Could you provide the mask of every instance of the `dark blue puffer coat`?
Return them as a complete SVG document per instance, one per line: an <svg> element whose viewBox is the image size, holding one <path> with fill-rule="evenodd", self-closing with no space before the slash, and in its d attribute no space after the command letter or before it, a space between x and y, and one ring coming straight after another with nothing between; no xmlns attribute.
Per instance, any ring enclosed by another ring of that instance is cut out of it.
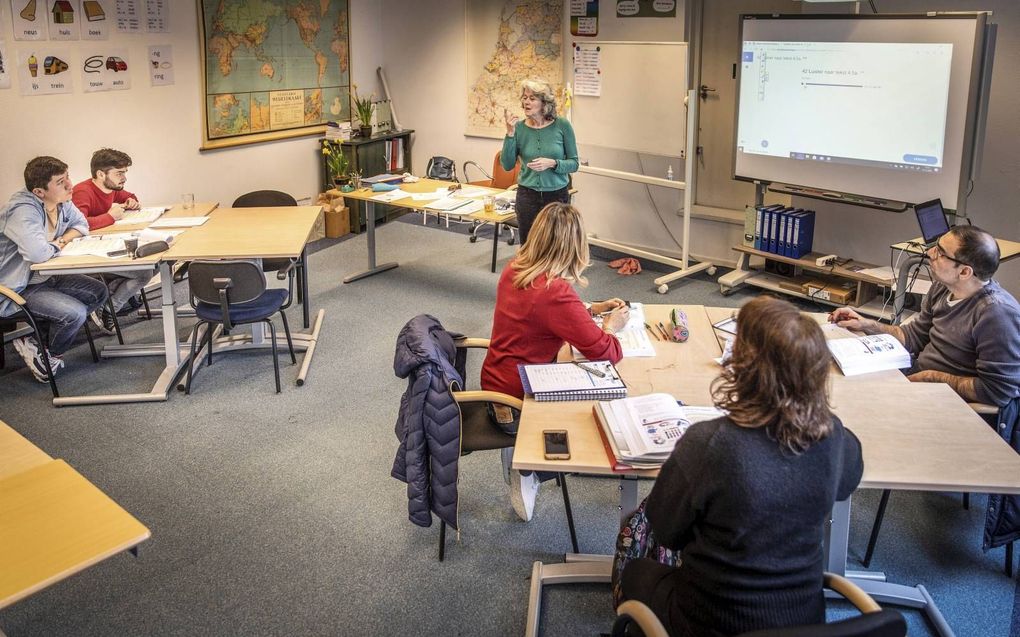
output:
<svg viewBox="0 0 1020 637"><path fill-rule="evenodd" d="M395 432L400 443L391 473L393 477L407 483L409 519L416 525L427 527L432 524L432 511L454 529L458 528L457 505L458 462L460 454L460 411L450 392L451 383L463 389L464 355L459 355L453 341L462 335L446 331L437 319L428 315L418 315L405 325L398 336L393 367L398 378L408 378L408 387L402 397Z"/></svg>

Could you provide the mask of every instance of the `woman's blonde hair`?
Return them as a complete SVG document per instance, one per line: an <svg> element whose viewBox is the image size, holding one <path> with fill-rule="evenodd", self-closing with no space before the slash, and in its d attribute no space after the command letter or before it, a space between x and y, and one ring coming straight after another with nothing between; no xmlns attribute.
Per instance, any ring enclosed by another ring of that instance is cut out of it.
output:
<svg viewBox="0 0 1020 637"><path fill-rule="evenodd" d="M555 119L557 115L556 110L556 99L552 88L547 82L535 79L526 79L521 83L522 91L522 97L525 90L531 91L533 95L539 98L542 104L542 113L546 121L551 121Z"/></svg>
<svg viewBox="0 0 1020 637"><path fill-rule="evenodd" d="M584 286L588 283L582 273L590 264L588 243L582 219L578 210L570 204L554 202L545 206L538 214L525 243L516 256L512 266L516 273L513 280L514 286L519 289L526 288L543 273L547 275L547 286L556 277Z"/></svg>
<svg viewBox="0 0 1020 637"><path fill-rule="evenodd" d="M821 327L811 318L803 315L790 302L766 296L760 296L745 304L739 311L737 332L730 361L712 384L712 397L717 406L728 411L731 419L738 425L751 428L765 427L771 437L787 449L799 453L830 434L832 429L832 417L828 402L828 386L831 358Z"/></svg>

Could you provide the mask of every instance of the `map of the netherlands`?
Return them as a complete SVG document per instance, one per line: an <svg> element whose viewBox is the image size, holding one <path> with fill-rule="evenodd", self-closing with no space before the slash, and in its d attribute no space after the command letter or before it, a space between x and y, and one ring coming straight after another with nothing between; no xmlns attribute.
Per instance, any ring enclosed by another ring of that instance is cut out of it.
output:
<svg viewBox="0 0 1020 637"><path fill-rule="evenodd" d="M519 112L520 83L525 79L536 78L549 82L558 94L562 89L562 5L544 0L488 0L500 6L495 42L489 44L484 58L479 57L472 59L472 51L481 48L469 46L468 61L469 65L466 134L470 135L499 138L505 134L504 109ZM474 33L492 32L492 25L477 24L496 14L478 6L486 3L472 0L468 4L468 39Z"/></svg>

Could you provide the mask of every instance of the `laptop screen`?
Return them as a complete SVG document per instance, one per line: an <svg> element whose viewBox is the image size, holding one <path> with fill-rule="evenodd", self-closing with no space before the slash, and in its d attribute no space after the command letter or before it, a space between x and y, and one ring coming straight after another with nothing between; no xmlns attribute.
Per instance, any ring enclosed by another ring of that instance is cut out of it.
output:
<svg viewBox="0 0 1020 637"><path fill-rule="evenodd" d="M950 229L940 198L935 200L915 205L915 211L922 234L923 240L926 245L935 243L938 239Z"/></svg>

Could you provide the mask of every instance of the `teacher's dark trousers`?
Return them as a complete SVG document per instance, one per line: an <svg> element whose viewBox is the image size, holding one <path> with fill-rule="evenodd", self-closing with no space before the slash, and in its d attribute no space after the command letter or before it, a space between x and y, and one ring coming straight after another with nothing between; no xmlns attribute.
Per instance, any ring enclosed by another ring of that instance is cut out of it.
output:
<svg viewBox="0 0 1020 637"><path fill-rule="evenodd" d="M515 207L520 234L520 244L523 245L526 241L531 227L540 211L548 204L554 202L569 203L569 188L565 187L558 190L544 192L531 189L524 186L518 186Z"/></svg>

